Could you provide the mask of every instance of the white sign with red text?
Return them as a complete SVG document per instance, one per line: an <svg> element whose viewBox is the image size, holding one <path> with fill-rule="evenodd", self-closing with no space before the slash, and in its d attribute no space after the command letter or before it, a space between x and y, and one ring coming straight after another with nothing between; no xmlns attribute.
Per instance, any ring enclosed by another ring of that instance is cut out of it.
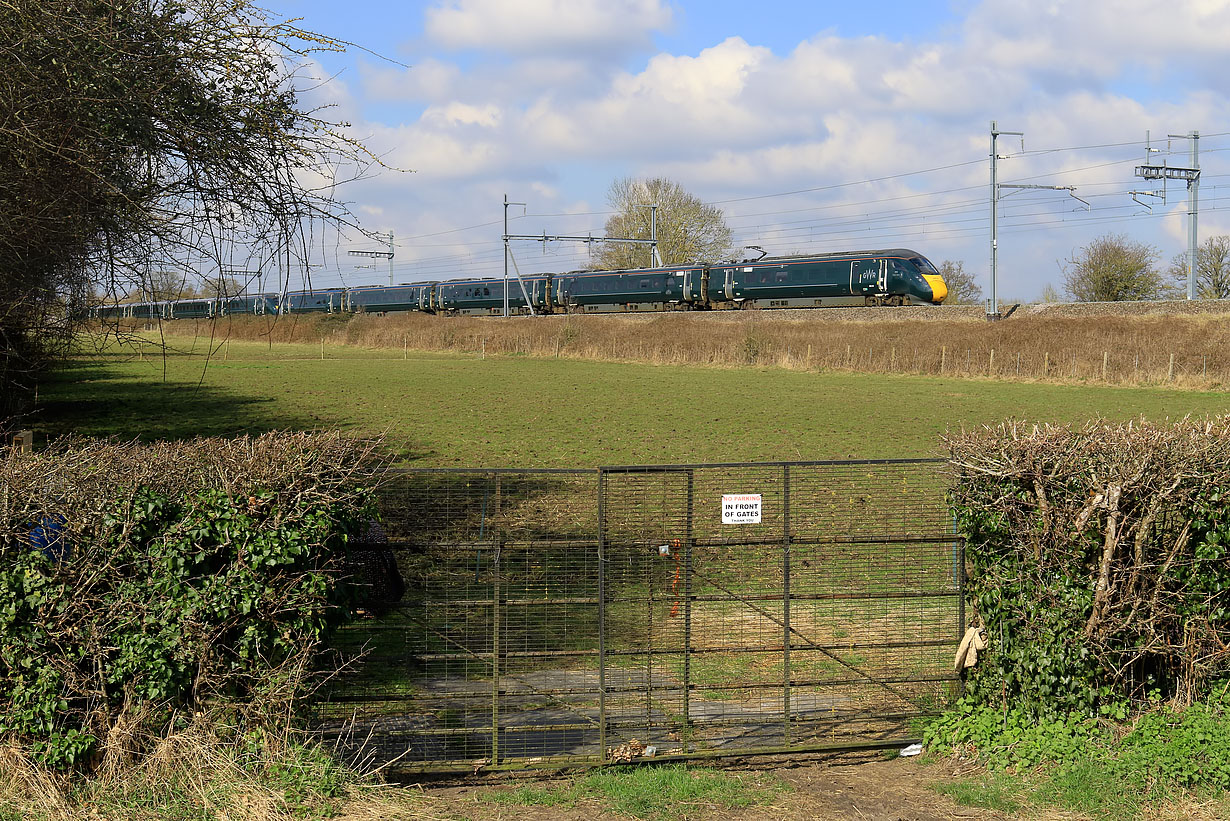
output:
<svg viewBox="0 0 1230 821"><path fill-rule="evenodd" d="M722 494L722 524L756 524L761 523L762 509L762 494Z"/></svg>

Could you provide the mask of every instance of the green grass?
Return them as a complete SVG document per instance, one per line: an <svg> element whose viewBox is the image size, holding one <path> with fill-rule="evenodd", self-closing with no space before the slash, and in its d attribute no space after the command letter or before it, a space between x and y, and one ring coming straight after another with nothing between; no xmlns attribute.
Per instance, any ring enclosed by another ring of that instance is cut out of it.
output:
<svg viewBox="0 0 1230 821"><path fill-rule="evenodd" d="M1180 793L1152 795L1120 776L1107 771L1105 761L1087 760L1057 771L1025 772L987 771L973 777L949 780L933 785L935 791L948 796L958 805L984 808L1010 814L1028 810L1058 809L1097 821L1122 821L1139 818L1146 809L1180 801L1184 798Z"/></svg>
<svg viewBox="0 0 1230 821"><path fill-rule="evenodd" d="M1005 813L1016 813L1026 804L1023 794L1027 791L1019 777L1000 772L987 772L978 777L943 782L934 786L935 791L950 797L958 805L990 809Z"/></svg>
<svg viewBox="0 0 1230 821"><path fill-rule="evenodd" d="M721 369L548 359L417 354L406 360L356 348L331 348L322 362L319 346L234 343L208 363L197 353L138 359L119 354L84 357L64 366L42 387L40 415L30 423L42 432L164 439L283 429L339 428L361 434L385 433L404 460L424 465L588 467L603 464L910 457L940 454L943 431L1015 417L1033 421L1075 422L1099 415L1118 420L1144 415L1154 419L1225 412L1227 394L1158 389L1011 383L912 376L801 372L767 368Z"/></svg>
<svg viewBox="0 0 1230 821"><path fill-rule="evenodd" d="M583 800L594 800L617 813L648 821L670 821L695 817L703 808L718 807L734 810L766 803L787 789L784 784L765 774L735 774L681 765L647 766L597 771L557 787L527 786L487 793L485 799L494 803L519 806L574 807Z"/></svg>

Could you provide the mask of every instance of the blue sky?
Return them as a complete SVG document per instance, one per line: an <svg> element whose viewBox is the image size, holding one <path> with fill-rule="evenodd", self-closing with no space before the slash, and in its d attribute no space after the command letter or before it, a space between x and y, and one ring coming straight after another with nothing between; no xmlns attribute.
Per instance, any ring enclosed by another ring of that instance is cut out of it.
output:
<svg viewBox="0 0 1230 821"><path fill-rule="evenodd" d="M1202 132L1201 238L1229 231L1226 153L1229 148L1230 0L985 0L837 3L632 0L451 0L423 3L326 3L319 0L282 0L265 5L276 15L302 18L301 26L359 44L344 55L321 55L317 73L334 79L306 95L309 102L328 102L389 165L414 172L383 171L340 190L366 228L397 236L395 273L399 281L485 275L502 271L501 197L530 203L512 226L516 233L602 234L608 184L622 176L669 176L707 201L720 203L738 240L780 253L906 246L939 261L958 260L985 282L989 258L988 122L1026 133L1024 154L1016 137L1001 141L1001 181L1074 186L1089 208L1063 192L1018 192L1001 203L1000 296L1036 299L1045 284L1061 285L1063 260L1100 233L1122 233L1157 247L1163 265L1185 248L1186 191L1172 182L1164 200L1129 193L1159 188L1133 177L1148 131L1170 164L1187 164L1187 141L1167 142L1166 134ZM379 281L376 269L357 268L344 249L374 245L360 236L325 242L314 258L313 285ZM515 247L522 270L566 270L586 263L584 246Z"/></svg>

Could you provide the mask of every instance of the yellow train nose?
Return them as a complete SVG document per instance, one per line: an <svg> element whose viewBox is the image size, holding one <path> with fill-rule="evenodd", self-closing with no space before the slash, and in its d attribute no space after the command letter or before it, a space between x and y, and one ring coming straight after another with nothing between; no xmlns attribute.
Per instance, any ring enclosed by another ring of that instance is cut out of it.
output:
<svg viewBox="0 0 1230 821"><path fill-rule="evenodd" d="M924 274L923 277L931 288L933 293L933 297L932 301L936 304L942 303L948 294L948 290L946 284L940 275L928 275Z"/></svg>

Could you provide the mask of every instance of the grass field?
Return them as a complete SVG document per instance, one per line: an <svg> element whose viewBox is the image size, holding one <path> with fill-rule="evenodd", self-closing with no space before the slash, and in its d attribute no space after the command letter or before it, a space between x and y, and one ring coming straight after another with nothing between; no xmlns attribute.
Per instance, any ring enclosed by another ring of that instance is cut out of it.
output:
<svg viewBox="0 0 1230 821"><path fill-rule="evenodd" d="M80 357L57 373L42 389L40 414L29 423L43 434L75 433L153 439L256 432L278 428L337 428L361 434L385 433L403 460L422 465L587 467L602 464L909 457L940 454L945 430L1016 418L1032 421L1077 421L1099 416L1120 420L1141 415L1155 418L1223 413L1230 409L1228 393L1154 388L1042 384L905 375L799 371L768 367L722 368L606 362L507 355L480 357L455 354L376 351L346 346L318 345L233 342L205 362L203 341L175 340L184 352L162 358L115 352Z"/></svg>
<svg viewBox="0 0 1230 821"><path fill-rule="evenodd" d="M1078 421L1099 415L1112 419L1217 414L1230 410L1228 393L1082 384L1062 384L752 366L727 367L535 357L505 353L483 357L455 352L417 353L332 345L315 344L273 344L233 341L206 360L190 339L173 340L184 352L164 358L113 352L79 357L43 386L39 416L28 423L42 434L77 433L155 439L256 432L277 428L337 428L361 434L385 433L405 461L421 465L585 467L597 464L907 457L941 454L944 430L1014 418L1032 421ZM625 789L617 774L612 787L579 778L557 790L521 791L463 804L454 797L431 798L439 805L410 808L406 817L467 817L484 820L546 807L537 817L588 818L605 807L643 817L703 817L833 817L836 811L823 796L790 797L769 781L724 803L716 798L726 787L705 782L699 798L691 793L692 777L676 787L658 780L626 789L650 794L655 802L632 810L618 794ZM714 701L729 696L728 685L781 671L755 669L760 657L710 653L693 671ZM1012 812L1033 800L1023 790L996 782L991 787L956 784L957 801ZM858 793L859 799L898 792L903 771L892 771ZM826 671L817 654L797 653L791 664L814 664L817 678ZM714 628L734 632L733 621L717 613ZM905 802L913 807L928 800L915 790ZM642 769L634 777L648 779L659 771ZM970 810L968 818L999 817ZM1199 817L1224 817L1216 809ZM815 782L830 783L831 771Z"/></svg>

